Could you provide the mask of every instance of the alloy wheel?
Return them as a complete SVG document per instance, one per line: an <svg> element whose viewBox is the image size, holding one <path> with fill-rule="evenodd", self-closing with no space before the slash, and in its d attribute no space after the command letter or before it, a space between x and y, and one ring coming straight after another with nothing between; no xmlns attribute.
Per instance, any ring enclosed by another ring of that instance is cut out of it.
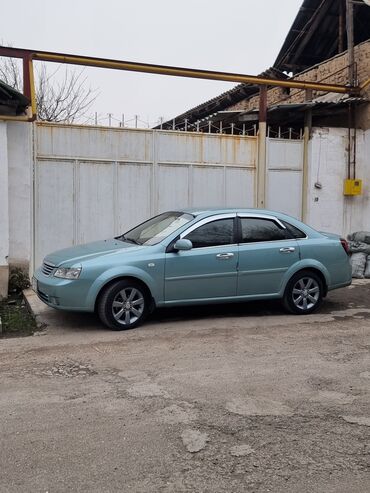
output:
<svg viewBox="0 0 370 493"><path fill-rule="evenodd" d="M294 284L292 292L292 296L294 305L300 310L305 311L312 309L316 305L319 300L320 296L320 287L317 281L310 277L303 277Z"/></svg>
<svg viewBox="0 0 370 493"><path fill-rule="evenodd" d="M145 301L144 296L136 287L128 287L119 291L114 298L112 305L112 314L117 323L125 326L129 326L135 323L143 314L145 306Z"/></svg>

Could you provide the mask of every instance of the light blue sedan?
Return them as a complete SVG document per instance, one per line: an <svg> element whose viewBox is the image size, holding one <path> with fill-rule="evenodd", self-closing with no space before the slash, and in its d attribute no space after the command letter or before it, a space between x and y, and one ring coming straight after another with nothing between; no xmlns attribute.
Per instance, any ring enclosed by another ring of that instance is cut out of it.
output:
<svg viewBox="0 0 370 493"><path fill-rule="evenodd" d="M265 210L256 209L192 210L167 212L154 217L116 238L64 249L46 256L42 265L35 273L32 284L40 299L53 308L97 313L104 324L114 330L128 329L139 325L155 307L281 299L288 311L297 314L309 314L317 309L329 290L348 286L352 281L346 241L336 235L318 232L305 224L287 215Z"/></svg>

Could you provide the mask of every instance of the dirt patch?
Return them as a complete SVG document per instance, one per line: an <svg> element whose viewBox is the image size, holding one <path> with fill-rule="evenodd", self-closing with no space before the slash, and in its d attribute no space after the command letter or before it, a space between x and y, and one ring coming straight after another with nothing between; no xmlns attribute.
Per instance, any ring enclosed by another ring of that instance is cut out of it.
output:
<svg viewBox="0 0 370 493"><path fill-rule="evenodd" d="M34 334L37 330L37 325L33 316L30 312L21 294L14 293L5 300L0 302L0 314L2 329L0 332L0 338L23 336L29 336Z"/></svg>

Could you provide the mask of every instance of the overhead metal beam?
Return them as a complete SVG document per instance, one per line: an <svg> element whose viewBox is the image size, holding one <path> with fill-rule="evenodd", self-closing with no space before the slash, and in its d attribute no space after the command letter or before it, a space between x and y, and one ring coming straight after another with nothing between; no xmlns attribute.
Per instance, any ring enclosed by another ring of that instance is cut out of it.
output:
<svg viewBox="0 0 370 493"><path fill-rule="evenodd" d="M265 86L284 87L302 89L311 89L324 92L329 92L345 94L346 93L352 94L357 93L359 88L335 84L318 83L292 79L277 79L234 73L185 68L125 61L58 53L6 47L0 46L0 56L20 58L30 57L33 60L62 63L112 69L163 75L225 81L230 82L253 84Z"/></svg>

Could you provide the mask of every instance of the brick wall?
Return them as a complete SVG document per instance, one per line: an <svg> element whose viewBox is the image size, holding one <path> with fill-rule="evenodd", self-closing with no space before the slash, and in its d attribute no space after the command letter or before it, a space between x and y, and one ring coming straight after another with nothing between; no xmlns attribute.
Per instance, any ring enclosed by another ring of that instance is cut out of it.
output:
<svg viewBox="0 0 370 493"><path fill-rule="evenodd" d="M294 79L307 81L340 84L344 85L348 83L348 54L344 53L336 56L297 75ZM306 95L306 91L302 90L294 89L287 90L283 88L273 88L268 91L268 105L270 106L279 103L302 103L307 100ZM360 84L370 78L370 40L355 47L355 59L357 66L357 77ZM259 96L258 95L249 99L245 99L234 105L227 108L227 110L243 110L247 111L258 108L259 104ZM324 94L314 90L312 96L314 98ZM370 97L370 86L368 86L365 96Z"/></svg>

